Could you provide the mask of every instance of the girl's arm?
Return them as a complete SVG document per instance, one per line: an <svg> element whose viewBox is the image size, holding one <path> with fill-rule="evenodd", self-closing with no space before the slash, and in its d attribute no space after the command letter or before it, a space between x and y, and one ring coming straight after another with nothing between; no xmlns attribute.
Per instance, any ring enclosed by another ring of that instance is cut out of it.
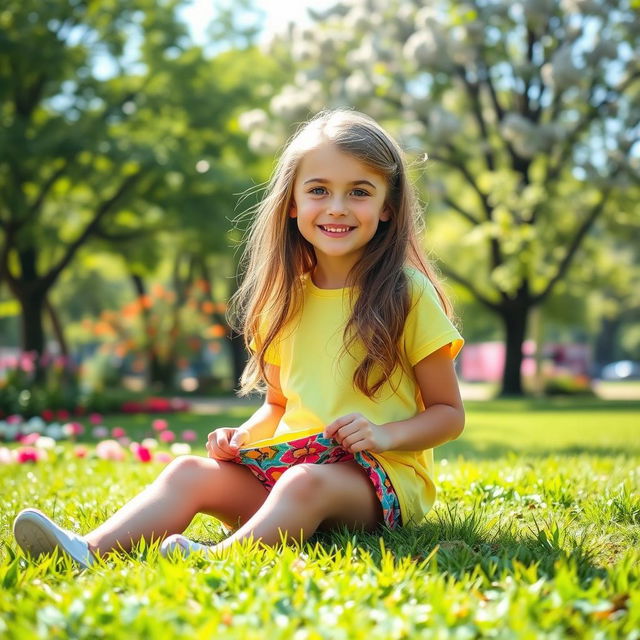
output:
<svg viewBox="0 0 640 640"><path fill-rule="evenodd" d="M406 450L415 451L427 449L443 444L458 437L462 433L464 426L465 414L453 365L449 352L448 344L423 359L415 365L414 371L426 410L409 419L377 425L372 423L364 416L358 413L350 414L337 419L325 428L325 435L336 439L344 448L353 453L365 450L376 452L382 452L390 450Z"/></svg>
<svg viewBox="0 0 640 640"><path fill-rule="evenodd" d="M465 413L453 364L449 352L448 344L428 356L415 365L414 371L426 410L409 419L380 425L389 439L389 450L420 450L432 448L458 438L464 429Z"/></svg>
<svg viewBox="0 0 640 640"><path fill-rule="evenodd" d="M267 388L265 400L261 407L256 410L250 418L237 428L248 432L249 436L246 441L251 442L271 437L274 433L286 409L286 399L282 393L280 385L280 368L274 365L266 364L267 384Z"/></svg>

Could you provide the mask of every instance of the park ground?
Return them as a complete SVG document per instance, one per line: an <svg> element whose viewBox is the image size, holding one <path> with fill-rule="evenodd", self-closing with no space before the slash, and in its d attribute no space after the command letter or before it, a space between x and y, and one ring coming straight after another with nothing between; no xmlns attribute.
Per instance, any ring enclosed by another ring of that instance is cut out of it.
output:
<svg viewBox="0 0 640 640"><path fill-rule="evenodd" d="M50 461L0 467L3 510L0 516L0 636L4 638L274 638L314 639L357 638L640 638L640 401L565 397L548 399L467 400L467 424L463 437L436 450L438 501L424 525L393 532L382 530L374 534L340 532L315 537L300 547L264 549L249 545L234 550L226 558L210 561L195 557L173 563L159 556L156 545L142 545L127 556L111 556L91 570L79 571L67 562L29 562L19 552L10 534L11 520L22 507L33 506L53 515L60 524L81 532L94 527L156 476L162 465L73 457L69 442ZM251 413L251 404L236 402L207 416L195 412L166 416L172 428L197 430L202 442L211 428L237 424ZM220 523L207 516L197 516L186 533L195 539L214 542L224 536ZM151 416L107 417L107 426L121 425L134 439L149 436Z"/></svg>

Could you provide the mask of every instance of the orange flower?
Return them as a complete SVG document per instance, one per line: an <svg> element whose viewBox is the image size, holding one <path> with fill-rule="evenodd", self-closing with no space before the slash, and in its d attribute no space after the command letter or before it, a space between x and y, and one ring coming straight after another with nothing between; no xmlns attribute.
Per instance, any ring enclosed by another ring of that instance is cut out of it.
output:
<svg viewBox="0 0 640 640"><path fill-rule="evenodd" d="M224 326L219 324L215 324L207 328L205 334L206 332L207 337L212 338L221 338L226 335L226 331Z"/></svg>
<svg viewBox="0 0 640 640"><path fill-rule="evenodd" d="M215 306L213 302L209 301L206 301L202 303L201 308L204 313L209 314L213 314L215 310Z"/></svg>

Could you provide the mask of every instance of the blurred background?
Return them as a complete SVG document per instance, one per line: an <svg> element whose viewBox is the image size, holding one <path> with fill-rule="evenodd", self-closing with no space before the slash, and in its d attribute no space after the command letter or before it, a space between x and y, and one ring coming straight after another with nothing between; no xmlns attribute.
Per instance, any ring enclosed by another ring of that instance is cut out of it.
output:
<svg viewBox="0 0 640 640"><path fill-rule="evenodd" d="M235 290L244 228L281 147L299 123L324 108L342 106L365 111L390 130L404 146L425 211L425 250L438 266L468 344L456 363L466 397L571 394L640 398L640 26L638 1L571 0L475 1L355 0L312 2L136 0L4 0L0 16L0 415L40 415L52 411L110 411L143 396L231 396L246 358L242 342L226 322L227 301Z"/></svg>

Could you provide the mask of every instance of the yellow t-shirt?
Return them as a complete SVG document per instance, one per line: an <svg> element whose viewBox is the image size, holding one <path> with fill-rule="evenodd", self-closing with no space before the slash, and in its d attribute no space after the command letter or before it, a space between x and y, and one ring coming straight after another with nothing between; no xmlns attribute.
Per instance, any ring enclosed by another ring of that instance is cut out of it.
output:
<svg viewBox="0 0 640 640"><path fill-rule="evenodd" d="M266 361L280 367L280 385L287 402L286 409L273 437L260 443L280 442L321 432L325 426L347 413L360 412L376 425L410 418L425 409L414 375L409 376L398 368L372 400L353 386L353 374L363 354L362 346L352 348L353 355L339 357L342 347L344 327L349 317L349 289L319 289L308 275L304 279L304 300L299 318L286 326L266 354ZM411 305L401 339L402 351L401 355L407 371L425 357L449 343L451 356L455 359L464 341L441 307L434 287L425 275L413 268L407 268L411 295ZM435 498L435 486L433 480L433 450L421 451L390 451L372 454L384 467L398 495L403 524L420 522L432 506Z"/></svg>

